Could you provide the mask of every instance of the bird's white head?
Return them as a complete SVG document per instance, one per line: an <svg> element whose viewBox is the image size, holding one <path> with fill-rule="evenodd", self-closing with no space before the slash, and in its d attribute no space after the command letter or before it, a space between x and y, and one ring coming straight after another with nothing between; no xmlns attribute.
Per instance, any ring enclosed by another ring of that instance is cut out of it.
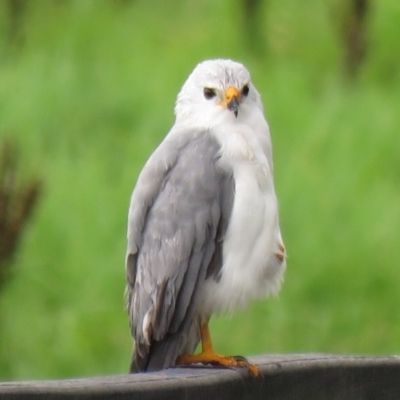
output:
<svg viewBox="0 0 400 400"><path fill-rule="evenodd" d="M229 60L218 59L205 61L197 65L184 84L178 96L175 108L176 120L177 124L183 123L190 126L213 127L220 124L235 123L243 123L255 112L263 114L262 106L259 94L251 82L249 71L242 64Z"/></svg>

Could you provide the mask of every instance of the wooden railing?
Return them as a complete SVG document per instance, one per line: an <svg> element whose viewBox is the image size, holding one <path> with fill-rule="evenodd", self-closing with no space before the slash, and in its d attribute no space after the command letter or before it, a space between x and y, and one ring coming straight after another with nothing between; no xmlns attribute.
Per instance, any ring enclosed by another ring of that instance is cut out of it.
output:
<svg viewBox="0 0 400 400"><path fill-rule="evenodd" d="M259 366L261 377L251 377L245 369L229 369L209 367L174 368L155 373L110 376L52 381L0 382L0 399L14 400L19 399L106 399L120 400L181 399L223 400L227 399L268 400L343 400L400 400L400 357L376 357L344 356L316 354L304 355L263 355L248 359Z"/></svg>

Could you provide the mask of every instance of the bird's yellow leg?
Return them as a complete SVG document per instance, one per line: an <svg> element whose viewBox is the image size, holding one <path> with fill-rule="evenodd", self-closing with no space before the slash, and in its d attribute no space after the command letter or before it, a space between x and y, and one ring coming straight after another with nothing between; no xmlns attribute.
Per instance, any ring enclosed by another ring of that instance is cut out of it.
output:
<svg viewBox="0 0 400 400"><path fill-rule="evenodd" d="M208 322L201 324L201 335L202 351L198 354L191 355L187 354L179 356L176 361L176 365L183 365L199 363L217 365L232 367L246 367L252 376L259 376L260 374L257 366L249 363L242 357L226 356L220 355L215 352L212 346L211 336L209 331Z"/></svg>

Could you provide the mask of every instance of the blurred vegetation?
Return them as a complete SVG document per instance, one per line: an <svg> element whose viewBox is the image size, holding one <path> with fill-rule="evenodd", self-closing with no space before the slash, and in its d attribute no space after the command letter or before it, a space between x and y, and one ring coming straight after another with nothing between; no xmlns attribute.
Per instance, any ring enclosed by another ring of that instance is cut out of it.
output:
<svg viewBox="0 0 400 400"><path fill-rule="evenodd" d="M368 45L367 35L368 25L368 17L371 11L371 0L357 0L345 1L341 0L336 3L337 9L338 10L340 27L344 49L345 51L343 64L345 73L347 77L354 80L357 76L358 71L366 57Z"/></svg>
<svg viewBox="0 0 400 400"><path fill-rule="evenodd" d="M0 144L0 249L0 296L2 290L10 280L13 274L13 259L17 250L24 229L34 209L41 191L41 182L37 179L32 179L23 185L18 180L18 155L15 146L5 139Z"/></svg>
<svg viewBox="0 0 400 400"><path fill-rule="evenodd" d="M127 372L132 345L123 301L126 218L130 194L142 165L172 125L175 97L187 75L200 60L224 56L242 61L249 69L263 100L273 139L276 188L279 196L282 227L289 256L286 280L279 298L260 302L230 318L225 316L211 321L216 350L232 354L283 352L395 353L399 351L400 321L399 313L400 163L400 51L400 7L397 0L374 1L367 18L368 51L357 69L357 83L350 86L343 76L343 62L347 51L338 19L339 0L308 0L269 1L262 9L262 23L256 34L265 37L265 55L253 50L243 30L243 8L239 2L206 0L198 1L39 0L27 2L11 26L8 2L0 2L0 132L14 132L11 138L19 144L22 172L34 171L46 181L46 191L22 241L15 261L19 271L0 297L0 379L18 379L63 377Z"/></svg>

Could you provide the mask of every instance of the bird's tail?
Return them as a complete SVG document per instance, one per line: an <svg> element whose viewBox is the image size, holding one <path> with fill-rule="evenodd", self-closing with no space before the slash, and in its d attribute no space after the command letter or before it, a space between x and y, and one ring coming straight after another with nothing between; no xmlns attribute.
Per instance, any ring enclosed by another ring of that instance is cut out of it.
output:
<svg viewBox="0 0 400 400"><path fill-rule="evenodd" d="M138 373L140 372L137 367L136 361L135 350L132 355L131 361L129 369L129 373L135 374L133 373Z"/></svg>
<svg viewBox="0 0 400 400"><path fill-rule="evenodd" d="M133 353L130 368L130 373L147 372L157 371L168 368L174 365L177 357L180 355L181 345L182 340L181 335L174 334L170 334L160 341L153 341L149 347L147 352L143 352L144 349L137 343Z"/></svg>
<svg viewBox="0 0 400 400"><path fill-rule="evenodd" d="M191 344L190 348L183 348L184 335L181 333L174 333L172 334L168 334L162 341L153 341L148 349L148 351L144 353L142 348L140 348L140 344L136 344L132 357L130 367L130 373L147 372L152 372L168 368L174 365L177 358L184 352L193 353L198 342ZM146 354L143 356L139 355L141 354Z"/></svg>

